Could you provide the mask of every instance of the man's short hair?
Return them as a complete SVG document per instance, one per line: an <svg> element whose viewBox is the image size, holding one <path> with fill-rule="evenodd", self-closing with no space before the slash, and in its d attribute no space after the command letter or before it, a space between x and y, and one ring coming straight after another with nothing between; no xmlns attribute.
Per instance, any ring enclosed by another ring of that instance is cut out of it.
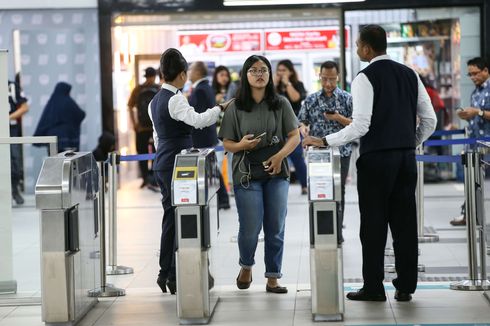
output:
<svg viewBox="0 0 490 326"><path fill-rule="evenodd" d="M333 61L326 61L323 63L322 64L320 68L320 72L323 69L335 69L337 73L339 73L339 69L337 63Z"/></svg>
<svg viewBox="0 0 490 326"><path fill-rule="evenodd" d="M490 70L488 61L485 58L481 57L476 57L469 60L468 59L467 66L468 66L472 65L477 67L481 70L485 69L486 68Z"/></svg>
<svg viewBox="0 0 490 326"><path fill-rule="evenodd" d="M359 34L359 38L361 42L368 45L377 53L382 53L386 52L387 46L387 39L386 32L381 26L377 25L366 25L361 29Z"/></svg>
<svg viewBox="0 0 490 326"><path fill-rule="evenodd" d="M208 72L208 71L207 67L205 63L201 61L197 61L193 63L194 69L203 77L207 76Z"/></svg>

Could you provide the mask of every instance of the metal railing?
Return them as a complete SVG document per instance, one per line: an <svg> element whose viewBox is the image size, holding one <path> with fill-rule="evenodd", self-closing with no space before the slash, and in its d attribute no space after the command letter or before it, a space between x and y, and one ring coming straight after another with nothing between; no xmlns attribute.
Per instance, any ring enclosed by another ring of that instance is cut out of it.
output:
<svg viewBox="0 0 490 326"><path fill-rule="evenodd" d="M57 136L31 136L29 137L0 137L0 145L23 144L48 144L48 150L50 157L57 154ZM22 306L39 305L41 304L41 300L40 296L35 296L27 298L23 297L9 296L10 297L0 298L0 306ZM0 294L17 294L17 283L14 279L0 282ZM0 240L0 250L5 250L9 251L12 247L12 236L7 237L2 237ZM0 263L12 266L13 257L11 252L6 253L4 252L1 257L9 261L7 262L3 261ZM11 210L9 209L2 213L4 214L3 219L8 221L10 227L11 215ZM6 229L3 231L11 234L12 230ZM7 190L11 187L10 183L7 184Z"/></svg>

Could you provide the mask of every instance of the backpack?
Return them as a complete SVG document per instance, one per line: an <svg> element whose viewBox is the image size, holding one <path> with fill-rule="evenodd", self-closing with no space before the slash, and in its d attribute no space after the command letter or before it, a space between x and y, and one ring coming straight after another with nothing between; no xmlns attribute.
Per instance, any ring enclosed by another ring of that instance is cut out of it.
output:
<svg viewBox="0 0 490 326"><path fill-rule="evenodd" d="M153 98L157 93L159 89L158 87L150 86L146 87L142 87L137 97L136 104L138 115L139 126L147 128L152 128L152 123L148 113L148 107L150 103Z"/></svg>

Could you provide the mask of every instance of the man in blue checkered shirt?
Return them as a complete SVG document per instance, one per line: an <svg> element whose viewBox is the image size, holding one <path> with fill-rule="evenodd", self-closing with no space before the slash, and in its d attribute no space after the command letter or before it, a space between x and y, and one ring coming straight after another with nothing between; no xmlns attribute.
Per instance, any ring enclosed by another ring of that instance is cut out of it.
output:
<svg viewBox="0 0 490 326"><path fill-rule="evenodd" d="M326 61L321 65L319 78L322 89L308 96L304 101L298 116L301 125L300 130L304 138L307 135L318 137L322 137L338 131L351 123L352 109L352 96L346 92L337 87L339 69L336 63L332 61ZM344 208L345 184L349 168L350 158L352 150L350 143L339 147L341 158L341 187L342 197L338 217L338 228L339 242L343 242L342 231L342 225Z"/></svg>
<svg viewBox="0 0 490 326"><path fill-rule="evenodd" d="M460 119L468 121L468 125L469 137L473 138L486 137L490 136L490 80L489 63L484 58L478 57L472 59L467 62L468 77L471 79L475 86L475 90L471 93L471 100L470 107L458 109L457 114ZM462 226L466 225L465 212L465 204L463 204L461 208L461 216L450 221L450 224L454 226Z"/></svg>

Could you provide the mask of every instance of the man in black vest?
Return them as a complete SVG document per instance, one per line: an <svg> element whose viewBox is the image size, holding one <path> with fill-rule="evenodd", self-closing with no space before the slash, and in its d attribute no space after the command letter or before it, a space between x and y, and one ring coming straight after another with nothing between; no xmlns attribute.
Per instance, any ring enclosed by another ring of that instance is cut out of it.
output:
<svg viewBox="0 0 490 326"><path fill-rule="evenodd" d="M435 127L437 120L428 95L417 74L411 69L390 59L386 53L387 43L385 30L378 25L368 25L361 30L357 42L357 53L361 60L370 63L352 82L353 109L353 122L342 130L323 138L305 137L303 145L328 146L339 146L360 137L360 156L357 161L359 206L361 218L360 233L363 255L363 273L364 285L359 291L347 293L347 298L351 300L374 301L386 301L386 296L383 284L384 274L384 253L389 225L393 238L397 278L392 281L396 289L395 299L399 301L410 301L417 285L418 242L415 191L417 176L415 153L415 148L431 135Z"/></svg>
<svg viewBox="0 0 490 326"><path fill-rule="evenodd" d="M189 78L192 83L192 90L189 96L189 104L194 108L197 113L201 113L216 105L215 94L209 83L207 76L208 71L204 62L200 61L195 61L190 67L189 74ZM192 133L193 147L198 148L211 148L218 145L218 140L216 128L216 123L210 126L201 129L193 128ZM230 207L228 194L221 174L220 175L220 187L218 191L218 205L220 209L229 209Z"/></svg>

